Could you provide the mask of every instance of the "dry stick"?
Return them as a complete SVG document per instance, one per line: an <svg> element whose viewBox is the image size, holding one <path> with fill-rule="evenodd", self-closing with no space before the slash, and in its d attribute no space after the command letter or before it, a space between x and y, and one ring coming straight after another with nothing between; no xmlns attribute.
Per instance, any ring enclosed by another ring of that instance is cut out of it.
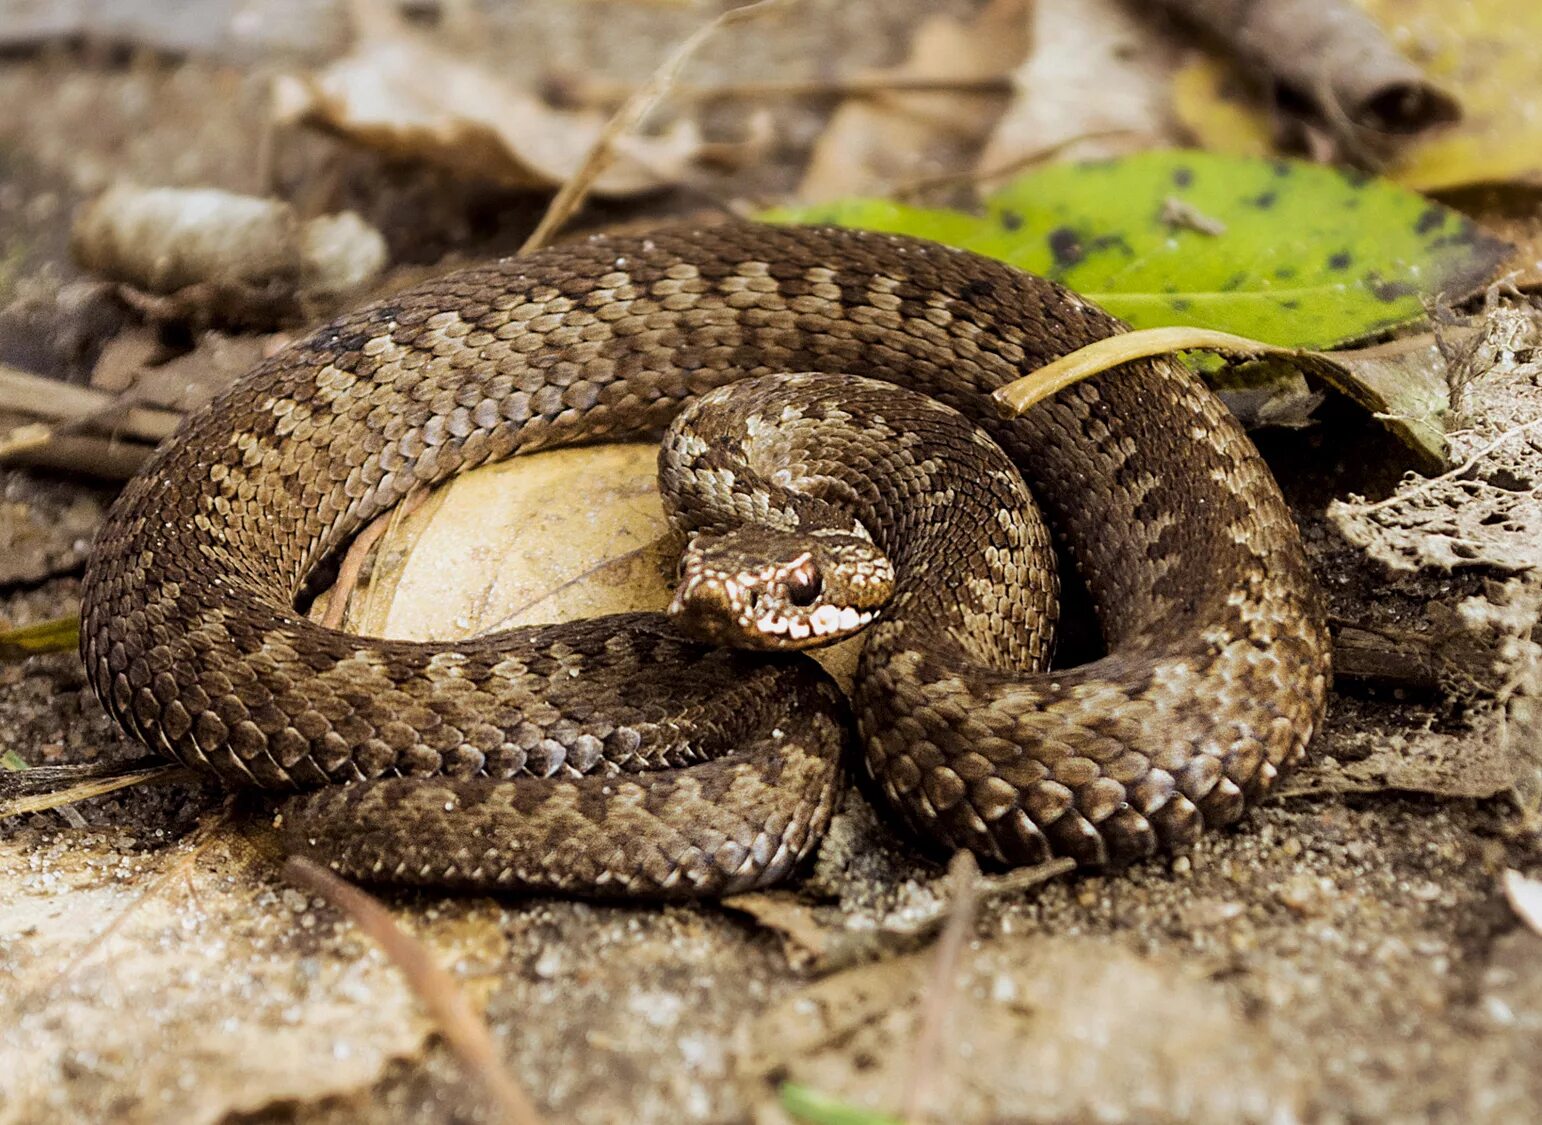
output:
<svg viewBox="0 0 1542 1125"><path fill-rule="evenodd" d="M414 994L427 1009L467 1072L482 1083L510 1125L541 1125L542 1118L526 1094L503 1067L489 1029L447 971L437 964L427 949L401 929L381 902L319 865L301 857L293 857L283 867L286 878L322 896L350 917L402 972Z"/></svg>
<svg viewBox="0 0 1542 1125"><path fill-rule="evenodd" d="M350 545L340 566L338 574L328 594L328 599L321 623L325 627L338 630L342 627L348 602L357 586L365 564L378 541L394 526L417 510L429 494L429 490L420 484L415 484L409 490L406 496L389 511L376 518L358 534Z"/></svg>
<svg viewBox="0 0 1542 1125"><path fill-rule="evenodd" d="M170 434L182 420L179 412L131 404L118 397L95 390L41 377L0 365L0 409L28 415L49 421L82 424L104 423L109 419L114 433L152 443L158 442Z"/></svg>
<svg viewBox="0 0 1542 1125"><path fill-rule="evenodd" d="M1031 150L991 168L949 172L902 181L891 189L890 194L896 198L907 199L934 188L959 185L988 184L1053 158L1072 146L1088 141L1140 135L1139 131L1126 128L1113 128L1087 132Z"/></svg>
<svg viewBox="0 0 1542 1125"><path fill-rule="evenodd" d="M947 879L951 903L951 911L938 943L932 975L926 987L919 1032L914 1047L909 1079L903 1103L903 1119L914 1122L922 1121L939 1068L936 1064L945 1034L947 1019L956 991L959 962L974 921L979 899L979 870L972 853L960 850L950 862Z"/></svg>
<svg viewBox="0 0 1542 1125"><path fill-rule="evenodd" d="M12 450L0 455L6 463L35 468L72 472L112 481L123 481L133 476L149 458L155 449L152 445L135 442L81 435L60 435L55 430L45 444Z"/></svg>
<svg viewBox="0 0 1542 1125"><path fill-rule="evenodd" d="M394 512L380 515L357 534L347 550L329 594L328 601L320 623L325 627L336 630L342 627L348 601L357 585L365 563L371 551L390 526Z"/></svg>
<svg viewBox="0 0 1542 1125"><path fill-rule="evenodd" d="M1352 514L1362 515L1402 503L1428 490L1441 483L1458 477L1472 469L1477 463L1490 455L1508 440L1542 425L1542 418L1535 418L1528 422L1503 432L1499 436L1470 456L1465 462L1438 476L1424 479L1413 487L1373 503L1365 504L1340 504L1341 509Z"/></svg>
<svg viewBox="0 0 1542 1125"><path fill-rule="evenodd" d="M710 38L722 29L760 16L789 0L760 0L723 13L690 35L655 72L652 77L623 103L607 122L581 165L556 193L541 221L521 248L520 253L528 253L546 245L583 203L595 181L611 161L616 140L634 128L670 91L679 72L694 53Z"/></svg>
<svg viewBox="0 0 1542 1125"><path fill-rule="evenodd" d="M674 84L673 93L677 99L696 101L707 100L818 97L861 97L899 93L941 93L971 95L990 95L1011 92L1011 75L998 75L963 77L889 76L880 75L860 76L845 79L769 81L716 85ZM628 84L596 82L580 85L576 92L579 98L591 104L616 101L635 92L637 88Z"/></svg>
<svg viewBox="0 0 1542 1125"><path fill-rule="evenodd" d="M13 428L0 436L0 458L5 458L37 449L47 445L54 435L53 428L41 423L27 423Z"/></svg>

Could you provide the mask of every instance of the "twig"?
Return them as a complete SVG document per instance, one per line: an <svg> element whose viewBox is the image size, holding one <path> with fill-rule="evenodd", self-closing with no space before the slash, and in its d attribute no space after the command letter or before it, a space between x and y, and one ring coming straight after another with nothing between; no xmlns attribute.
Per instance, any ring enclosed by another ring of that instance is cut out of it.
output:
<svg viewBox="0 0 1542 1125"><path fill-rule="evenodd" d="M386 513L376 518L354 537L340 565L337 577L328 594L328 599L321 623L324 627L335 630L342 627L348 601L358 583L369 554L390 526L393 513Z"/></svg>
<svg viewBox="0 0 1542 1125"><path fill-rule="evenodd" d="M1454 98L1428 80L1414 64L1401 54L1378 24L1360 5L1344 0L1163 0L1160 4L1223 43L1250 72L1265 71L1277 85L1301 97L1315 100L1318 109L1331 116L1335 111L1357 130L1412 134L1460 118L1460 107Z"/></svg>
<svg viewBox="0 0 1542 1125"><path fill-rule="evenodd" d="M411 990L429 1012L463 1066L473 1078L481 1082L510 1125L541 1125L542 1119L532 1102L501 1063L491 1032L449 973L436 963L427 949L398 926L388 910L376 899L321 866L302 857L293 857L284 866L284 875L292 881L320 895L348 915L403 973Z"/></svg>
<svg viewBox="0 0 1542 1125"><path fill-rule="evenodd" d="M612 159L615 142L632 129L669 93L682 67L704 43L722 29L758 17L788 0L759 0L750 4L724 12L689 36L654 73L652 77L629 97L608 120L583 162L556 193L541 221L521 248L520 253L527 253L547 245L555 234L581 206L593 184Z"/></svg>
<svg viewBox="0 0 1542 1125"><path fill-rule="evenodd" d="M903 181L893 186L889 194L897 199L908 199L935 188L959 185L984 185L1006 177L1051 159L1070 147L1088 141L1136 135L1138 131L1126 128L1113 128L1080 134L1023 153L989 169L972 169L942 173Z"/></svg>
<svg viewBox="0 0 1542 1125"><path fill-rule="evenodd" d="M0 459L9 457L45 446L53 438L53 428L41 423L27 423L13 428L0 436Z"/></svg>
<svg viewBox="0 0 1542 1125"><path fill-rule="evenodd" d="M0 456L4 463L77 473L106 480L121 481L133 476L155 450L152 445L109 438L75 435L61 435L54 429L45 444L12 450Z"/></svg>
<svg viewBox="0 0 1542 1125"><path fill-rule="evenodd" d="M881 75L859 76L844 79L767 81L710 85L679 83L672 87L673 96L680 100L705 101L816 97L861 97L901 93L941 93L990 95L1011 92L1011 75L939 77L915 75ZM634 93L638 88L629 84L582 81L572 92L577 101L589 104L614 102Z"/></svg>
<svg viewBox="0 0 1542 1125"><path fill-rule="evenodd" d="M136 405L100 391L45 378L0 365L0 410L6 410L50 421L88 425L154 444L169 435L181 421L181 415L174 411Z"/></svg>
<svg viewBox="0 0 1542 1125"><path fill-rule="evenodd" d="M932 975L927 985L901 1115L906 1121L917 1122L924 1120L936 1077L941 1068L937 1065L949 1014L956 990L959 961L973 925L979 899L978 868L972 853L960 850L950 862L947 879L950 895L951 911L938 943Z"/></svg>
<svg viewBox="0 0 1542 1125"><path fill-rule="evenodd" d="M365 565L378 542L384 535L414 513L430 494L429 489L419 484L414 484L405 497L387 512L379 516L353 539L340 565L338 575L327 594L327 601L321 622L327 628L342 629L347 605L358 584Z"/></svg>
<svg viewBox="0 0 1542 1125"><path fill-rule="evenodd" d="M1506 431L1473 454L1461 464L1438 476L1423 479L1413 487L1372 503L1366 504L1340 503L1338 509L1349 514L1363 515L1402 503L1444 482L1460 476L1469 471L1480 461L1490 455L1508 440L1542 425L1542 418L1536 418Z"/></svg>

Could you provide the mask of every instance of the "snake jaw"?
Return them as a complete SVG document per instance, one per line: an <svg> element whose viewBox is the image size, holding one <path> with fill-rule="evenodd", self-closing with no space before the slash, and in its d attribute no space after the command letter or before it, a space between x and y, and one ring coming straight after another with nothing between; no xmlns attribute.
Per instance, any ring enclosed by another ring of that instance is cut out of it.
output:
<svg viewBox="0 0 1542 1125"><path fill-rule="evenodd" d="M703 641L747 650L800 650L837 642L871 624L893 589L893 571L886 557L868 540L851 534L829 537L746 525L721 535L698 535L682 558L679 584L667 612L686 632Z"/></svg>

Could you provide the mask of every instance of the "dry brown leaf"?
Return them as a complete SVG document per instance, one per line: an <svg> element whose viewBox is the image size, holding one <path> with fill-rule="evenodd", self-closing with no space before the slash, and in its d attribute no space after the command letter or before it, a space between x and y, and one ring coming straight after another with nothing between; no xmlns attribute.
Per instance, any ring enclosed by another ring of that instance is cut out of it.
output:
<svg viewBox="0 0 1542 1125"><path fill-rule="evenodd" d="M656 445L628 444L585 449L560 450L517 459L458 476L386 535L378 549L372 583L350 609L347 628L372 635L439 641L519 625L637 610L661 610L667 603L676 554L656 491Z"/></svg>
<svg viewBox="0 0 1542 1125"><path fill-rule="evenodd" d="M1345 538L1387 567L1406 572L1480 568L1503 573L1534 572L1542 567L1542 476L1542 393L1539 389L1538 341L1542 339L1542 319L1530 311L1500 309L1477 322L1479 333L1464 342L1451 374L1454 406L1464 425L1449 435L1453 470L1434 478L1408 478L1391 497L1370 504L1353 498L1331 504L1327 514Z"/></svg>
<svg viewBox="0 0 1542 1125"><path fill-rule="evenodd" d="M1052 151L1059 159L1080 159L1115 155L1179 142L1179 136L1167 110L1169 82L1177 64L1177 47L1120 0L1036 0L1032 9L1031 53L1013 76L1014 96L981 155L978 166L987 176L1019 166L1024 158Z"/></svg>
<svg viewBox="0 0 1542 1125"><path fill-rule="evenodd" d="M432 165L462 177L497 182L514 188L549 189L565 183L585 161L606 123L606 115L592 110L556 110L516 85L449 50L407 24L388 6L371 4L367 19L356 19L360 35L351 52L316 73L280 77L273 87L274 117L280 124L304 124L330 131L394 160ZM614 140L615 159L595 180L592 191L601 196L629 196L682 180L703 145L694 123L681 121L657 136L628 135Z"/></svg>
<svg viewBox="0 0 1542 1125"><path fill-rule="evenodd" d="M286 202L211 189L144 188L119 183L88 205L74 222L71 248L83 267L154 293L168 294L198 283L237 284L258 288L279 283L312 293L335 294L354 290L373 279L386 264L386 248L382 236L351 211L303 221Z"/></svg>
<svg viewBox="0 0 1542 1125"><path fill-rule="evenodd" d="M382 235L351 211L303 220L287 202L210 189L146 188L119 183L88 205L73 223L72 252L81 266L123 284L123 299L155 318L265 326L278 322L310 319L327 303L357 291L378 275L387 262L387 249Z"/></svg>
<svg viewBox="0 0 1542 1125"><path fill-rule="evenodd" d="M837 110L815 147L797 195L803 201L814 202L854 195L888 194L896 184L942 168L952 168L974 151L999 114L1001 98L973 93L897 93L848 100ZM899 66L872 76L909 79L962 80L990 78L1008 73L1019 64L1026 49L1029 0L996 0L967 24L939 14L923 22L916 31L908 58Z"/></svg>
<svg viewBox="0 0 1542 1125"><path fill-rule="evenodd" d="M349 604L344 627L368 635L421 640L451 640L513 627L634 611L662 611L670 599L671 583L681 544L665 521L656 483L657 445L633 443L543 452L464 473L430 495L428 501L393 524L376 548L372 579ZM839 681L849 686L860 647L860 637L814 654Z"/></svg>

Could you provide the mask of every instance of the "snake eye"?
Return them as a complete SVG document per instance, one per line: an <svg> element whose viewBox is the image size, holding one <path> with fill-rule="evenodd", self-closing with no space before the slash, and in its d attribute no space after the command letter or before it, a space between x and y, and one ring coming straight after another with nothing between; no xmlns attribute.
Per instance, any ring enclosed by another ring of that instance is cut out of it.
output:
<svg viewBox="0 0 1542 1125"><path fill-rule="evenodd" d="M786 596L790 603L797 606L807 606L812 604L822 591L822 576L818 568L810 564L791 574L785 581Z"/></svg>

